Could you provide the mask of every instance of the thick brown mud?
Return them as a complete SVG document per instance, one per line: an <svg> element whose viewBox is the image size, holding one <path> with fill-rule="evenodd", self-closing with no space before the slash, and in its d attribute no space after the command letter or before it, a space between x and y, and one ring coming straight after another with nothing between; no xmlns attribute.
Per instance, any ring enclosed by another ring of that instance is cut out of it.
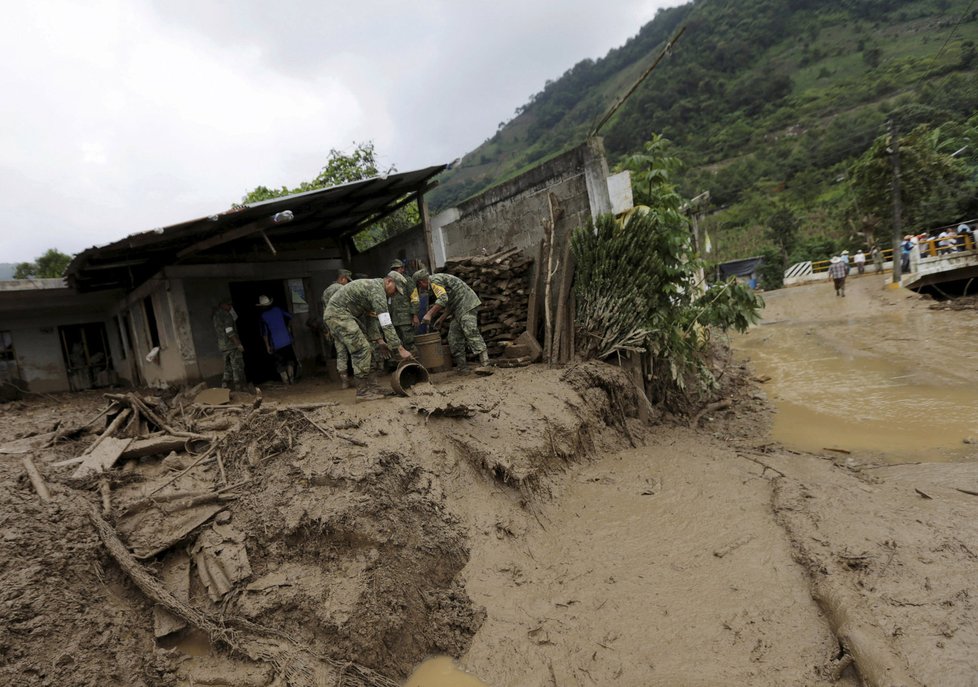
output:
<svg viewBox="0 0 978 687"><path fill-rule="evenodd" d="M904 290L889 289L881 276L866 276L849 280L845 298L836 297L830 284L821 284L780 290L764 296L767 304L762 325L734 339L735 348L749 360L758 377L769 380L764 387L776 410L771 436L786 446L811 452L829 448L848 450L869 458L891 461L940 461L973 459L978 451L963 441L978 437L978 346L978 318L972 313L930 309L931 302Z"/></svg>
<svg viewBox="0 0 978 687"><path fill-rule="evenodd" d="M247 552L248 570L217 603L195 571L190 580L189 604L235 628L263 627L306 660L297 670L243 651L223 634L188 629L154 640L154 605L106 550L85 512L100 503L97 480L73 481L57 461L79 454L95 438L92 432L64 437L51 446L26 449L50 485L54 503L41 504L15 453L0 454L0 597L6 620L0 627L0 682L27 685L219 685L396 684L413 675L413 684L558 685L842 685L873 684L873 669L908 675L920 685L966 685L978 671L978 614L970 583L978 553L978 461L892 466L891 444L860 450L829 424L815 444L854 451L808 454L772 443L767 395L780 396L779 382L753 383L750 377L774 373L735 365L723 375L726 409L704 415L698 428L681 418L643 425L629 379L618 369L594 363L558 371L536 366L478 378L437 377L414 396L352 405L352 392L327 391L322 382L266 390L264 410L230 431L224 467L228 484L251 480L220 516L138 564L162 577L171 556L221 536L228 549ZM111 505L105 519L127 539L139 531L147 548L169 528L165 516L147 525L128 516L128 508L189 463L187 456L133 460L110 471ZM104 400L93 393L0 406L0 446L29 447L24 435L91 418ZM178 478L169 488L187 492L219 483L219 468L212 463ZM899 322L924 305L884 290L879 307ZM771 294L772 303L785 298L797 318L807 318L803 296ZM963 393L969 378L957 367L939 378ZM945 460L965 456L948 443L923 449ZM763 325L738 344L753 344L778 325ZM933 328L953 329L953 320L930 310ZM251 411L251 398L236 398L234 415ZM303 410L289 404L325 401L337 404ZM947 355L956 346L938 338L933 344ZM865 368L885 376L895 371L869 362ZM840 604L850 624L837 623Z"/></svg>

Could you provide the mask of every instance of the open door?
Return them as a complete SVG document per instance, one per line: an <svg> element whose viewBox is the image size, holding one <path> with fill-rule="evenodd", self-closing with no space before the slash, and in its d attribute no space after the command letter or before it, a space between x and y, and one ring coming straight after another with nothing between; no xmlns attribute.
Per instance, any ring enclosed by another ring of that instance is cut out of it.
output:
<svg viewBox="0 0 978 687"><path fill-rule="evenodd" d="M238 334L244 349L244 360L247 379L253 384L260 384L269 380L279 381L279 377L271 357L267 352L261 334L260 318L261 310L257 305L259 296L264 295L272 299L274 304L288 311L289 307L285 282L281 279L249 282L233 282L229 284L232 304L238 316L236 323Z"/></svg>

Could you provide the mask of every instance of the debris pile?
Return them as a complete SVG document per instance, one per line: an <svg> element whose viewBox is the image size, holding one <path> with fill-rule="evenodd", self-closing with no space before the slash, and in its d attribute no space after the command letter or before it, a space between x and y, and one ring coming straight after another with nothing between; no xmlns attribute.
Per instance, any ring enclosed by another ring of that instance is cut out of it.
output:
<svg viewBox="0 0 978 687"><path fill-rule="evenodd" d="M0 453L21 454L0 467L0 477L13 487L0 501L10 533L0 544L12 566L0 565L0 601L5 601L13 622L0 632L0 678L19 676L37 655L59 656L64 637L73 637L65 655L42 671L36 684L70 684L89 646L100 652L90 663L92 674L119 675L104 684L393 685L431 654L463 655L486 616L471 602L460 573L469 561L468 531L451 506L455 491L508 488L527 493L545 487L548 473L594 450L596 442L622 443L618 427L602 437L598 430L610 424L606 406L631 407L634 400L617 398L631 387L623 373L604 365L607 378L600 386L585 376L566 381L558 371L533 368L534 382L522 395L511 394L517 375L504 370L478 384L449 384L370 406L262 401L217 390L189 389L170 397L139 392L107 394L97 416L91 402L47 432L22 438L0 427ZM164 649L202 642L203 653L187 655ZM450 465L474 468L490 479L471 482L471 470L445 469ZM38 545L23 547L33 535Z"/></svg>
<svg viewBox="0 0 978 687"><path fill-rule="evenodd" d="M522 332L526 331L531 291L531 282L534 261L526 256L517 248L511 248L486 256L452 258L445 263L444 271L462 279L476 292L482 302L479 312L480 329L492 357L500 357L504 351Z"/></svg>

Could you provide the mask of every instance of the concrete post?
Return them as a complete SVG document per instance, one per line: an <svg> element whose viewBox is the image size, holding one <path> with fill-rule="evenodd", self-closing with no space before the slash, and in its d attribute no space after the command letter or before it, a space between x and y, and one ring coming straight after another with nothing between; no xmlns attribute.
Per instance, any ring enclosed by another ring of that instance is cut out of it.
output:
<svg viewBox="0 0 978 687"><path fill-rule="evenodd" d="M609 170L603 147L603 139L599 137L592 137L586 144L584 164L585 179L591 212L592 219L596 219L599 215L612 212L612 206L608 183Z"/></svg>

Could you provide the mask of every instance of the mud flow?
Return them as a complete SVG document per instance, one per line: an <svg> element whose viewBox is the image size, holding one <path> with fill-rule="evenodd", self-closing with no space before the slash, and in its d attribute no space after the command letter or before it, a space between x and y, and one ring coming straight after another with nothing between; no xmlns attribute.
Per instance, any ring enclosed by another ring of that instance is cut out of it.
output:
<svg viewBox="0 0 978 687"><path fill-rule="evenodd" d="M781 290L766 295L767 306L761 326L734 340L734 347L750 361L776 409L772 437L787 447L814 452L827 448L855 451L890 461L955 461L974 457L974 447L964 442L978 436L978 386L973 383L978 360L973 343L978 332L975 318L962 313L931 310L930 302L905 292L889 290L878 276L850 280L846 298L836 298L831 287L823 284Z"/></svg>

